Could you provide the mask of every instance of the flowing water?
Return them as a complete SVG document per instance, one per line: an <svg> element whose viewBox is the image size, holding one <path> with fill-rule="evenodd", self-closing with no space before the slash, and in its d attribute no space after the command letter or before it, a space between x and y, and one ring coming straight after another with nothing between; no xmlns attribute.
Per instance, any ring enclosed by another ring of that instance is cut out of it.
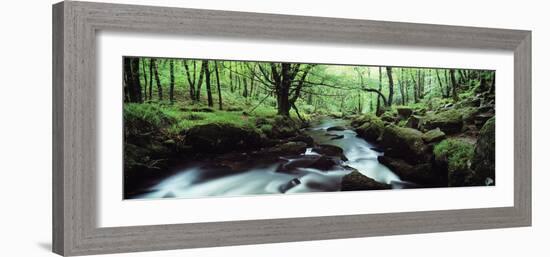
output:
<svg viewBox="0 0 550 257"><path fill-rule="evenodd" d="M136 198L168 198L172 197L191 198L211 196L231 196L279 193L294 193L339 191L342 177L351 171L338 166L334 170L324 171L311 168L300 168L295 172L290 173L278 172L279 163L270 164L237 173L233 172L229 173L218 170L214 171L208 170L206 162L204 165L198 164L185 168L161 181L150 189L148 193L137 196ZM402 188L408 184L400 180L398 176L377 161L377 156L384 154L372 149L375 147L357 136L355 132L348 129L340 131L327 131L328 127L348 125L344 119L323 118L305 132L319 144L329 144L341 147L348 160L344 164L356 169L365 175L380 182L391 184L393 188ZM304 155L298 156L281 156L280 158L288 163L317 155L310 147L309 147ZM206 173L217 175L204 179Z"/></svg>

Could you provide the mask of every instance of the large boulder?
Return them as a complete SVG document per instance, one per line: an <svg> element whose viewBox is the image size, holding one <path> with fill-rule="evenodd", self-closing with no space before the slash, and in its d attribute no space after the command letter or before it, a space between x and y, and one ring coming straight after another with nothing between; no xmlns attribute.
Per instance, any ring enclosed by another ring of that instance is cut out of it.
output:
<svg viewBox="0 0 550 257"><path fill-rule="evenodd" d="M303 142L295 141L291 141L266 149L262 151L264 155L276 156L285 155L299 155L305 153L305 152L307 148L307 144Z"/></svg>
<svg viewBox="0 0 550 257"><path fill-rule="evenodd" d="M475 178L478 182L487 184L488 178L495 182L495 117L489 119L482 128L475 147L474 154L472 161L472 168L475 173Z"/></svg>
<svg viewBox="0 0 550 257"><path fill-rule="evenodd" d="M254 129L253 128L243 127L231 124L211 123L193 127L186 132L185 139L185 144L191 146L194 151L205 153L223 153L238 150L246 150L260 147L262 144L261 134Z"/></svg>
<svg viewBox="0 0 550 257"><path fill-rule="evenodd" d="M427 143L431 143L440 141L444 139L445 139L445 133L438 128L431 130L424 133L422 137L425 142Z"/></svg>
<svg viewBox="0 0 550 257"><path fill-rule="evenodd" d="M429 152L429 147L424 142L422 138L423 137L423 133L416 129L399 127L394 125L389 125L384 128L381 143L386 149L385 154L389 156L403 159L413 163L418 163L425 162L430 159Z"/></svg>
<svg viewBox="0 0 550 257"><path fill-rule="evenodd" d="M331 157L320 155L307 155L296 159L292 159L287 162L280 165L277 170L279 172L288 172L292 173L301 168L310 168L325 171L331 170L334 167L341 164L340 158L335 157Z"/></svg>
<svg viewBox="0 0 550 257"><path fill-rule="evenodd" d="M359 171L355 170L342 177L341 188L342 191L348 191L371 190L376 190L391 189L391 185L386 184L378 182L377 181L362 174Z"/></svg>
<svg viewBox="0 0 550 257"><path fill-rule="evenodd" d="M326 129L328 131L342 131L346 130L346 128L342 126L333 126Z"/></svg>
<svg viewBox="0 0 550 257"><path fill-rule="evenodd" d="M438 173L432 167L431 163L427 163L411 164L402 159L394 158L386 156L378 156L378 161L387 167L399 176L403 180L416 183L425 186L437 186L446 184L446 177Z"/></svg>
<svg viewBox="0 0 550 257"><path fill-rule="evenodd" d="M409 107L401 106L403 107L398 107L396 108L397 112L402 119L407 119L409 117L413 114L413 110Z"/></svg>
<svg viewBox="0 0 550 257"><path fill-rule="evenodd" d="M281 138L279 139L291 137L298 135L300 133L299 128L299 124L298 124L293 120L290 117L279 115L273 119L272 130L271 136L277 138Z"/></svg>
<svg viewBox="0 0 550 257"><path fill-rule="evenodd" d="M355 125L359 125L356 128L356 132L358 136L365 139L369 141L377 141L382 134L384 129L384 122L376 116L370 115L366 115L361 119L362 123L356 122Z"/></svg>
<svg viewBox="0 0 550 257"><path fill-rule="evenodd" d="M337 157L341 159L342 161L346 161L348 160L344 153L343 149L339 147L334 145L325 144L321 144L312 148L312 151L317 153L323 155L331 157Z"/></svg>
<svg viewBox="0 0 550 257"><path fill-rule="evenodd" d="M463 114L459 111L455 109L450 109L442 111L436 113L431 113L427 115L423 120L422 125L423 129L427 130L431 130L436 128L440 128L444 132L447 134L455 134L461 132L463 127Z"/></svg>
<svg viewBox="0 0 550 257"><path fill-rule="evenodd" d="M473 145L465 141L458 139L445 139L434 146L434 160L436 168L447 173L448 181L448 186L467 186L480 185L474 179L474 172L470 167L474 151Z"/></svg>

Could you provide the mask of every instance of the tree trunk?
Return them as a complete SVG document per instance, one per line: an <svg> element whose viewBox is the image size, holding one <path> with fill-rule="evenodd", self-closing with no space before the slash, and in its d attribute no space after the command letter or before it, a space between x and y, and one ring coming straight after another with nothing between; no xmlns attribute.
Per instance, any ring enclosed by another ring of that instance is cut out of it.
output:
<svg viewBox="0 0 550 257"><path fill-rule="evenodd" d="M153 80L153 64L152 59L149 59L149 86L148 99L151 100L152 100L152 96Z"/></svg>
<svg viewBox="0 0 550 257"><path fill-rule="evenodd" d="M170 70L170 83L169 94L170 102L173 103L174 101L174 89L175 83L174 70L174 60L172 59L171 58L169 62Z"/></svg>
<svg viewBox="0 0 550 257"><path fill-rule="evenodd" d="M405 102L406 97L404 92L403 77L404 79L403 72L403 68L401 68L400 73L399 84L399 88L401 96L401 101L402 105L403 105L407 104Z"/></svg>
<svg viewBox="0 0 550 257"><path fill-rule="evenodd" d="M291 80L290 77L290 63L281 63L281 75L280 84L277 91L278 113L280 115L286 116L290 116L289 111L291 107L289 101L289 93Z"/></svg>
<svg viewBox="0 0 550 257"><path fill-rule="evenodd" d="M418 83L416 79L415 79L413 74L410 74L411 80L412 78L413 86L413 95L414 103L418 103Z"/></svg>
<svg viewBox="0 0 550 257"><path fill-rule="evenodd" d="M161 84L158 73L158 65L156 61L156 59L152 58L151 61L153 64L153 70L157 87L159 101L162 101L163 99L162 85Z"/></svg>
<svg viewBox="0 0 550 257"><path fill-rule="evenodd" d="M124 64L125 78L124 80L126 84L125 87L125 92L127 92L128 97L126 97L129 102L140 103L142 102L142 95L139 74L139 58L129 57L124 59Z"/></svg>
<svg viewBox="0 0 550 257"><path fill-rule="evenodd" d="M452 86L452 93L453 101L458 101L458 95L457 90L458 86L455 75L455 71L454 69L450 69L450 74Z"/></svg>
<svg viewBox="0 0 550 257"><path fill-rule="evenodd" d="M183 60L183 64L189 86L189 95L191 100L194 101L195 101L195 76L194 74L192 78L191 76L188 64L186 60ZM193 72L195 73L196 71L194 70Z"/></svg>
<svg viewBox="0 0 550 257"><path fill-rule="evenodd" d="M142 69L144 84L143 94L143 98L146 99L147 97L147 81L148 81L146 73L146 69L145 58L140 58L141 60L142 66L141 64Z"/></svg>
<svg viewBox="0 0 550 257"><path fill-rule="evenodd" d="M201 70L199 75L199 79L197 85L196 84L195 98L196 102L200 102L200 96L203 80L204 75L205 71L206 62L204 61L203 61L201 66Z"/></svg>
<svg viewBox="0 0 550 257"><path fill-rule="evenodd" d="M439 72L439 70L436 70L436 75L440 89L442 97L449 97L447 96L446 95L444 89L443 84L440 77Z"/></svg>
<svg viewBox="0 0 550 257"><path fill-rule="evenodd" d="M394 89L394 85L392 73L392 68L390 67L386 67L387 74L389 82L389 89L388 102L388 106L391 106L393 101Z"/></svg>
<svg viewBox="0 0 550 257"><path fill-rule="evenodd" d="M207 98L208 106L211 107L213 106L212 92L211 89L211 79L209 67L209 61L205 60L204 62L203 60L203 65L205 72L205 78L207 94Z"/></svg>
<svg viewBox="0 0 550 257"><path fill-rule="evenodd" d="M223 109L222 104L222 98L221 87L220 82L218 69L218 65L216 61L214 61L215 73L217 86L218 96L218 100L219 110L221 110Z"/></svg>
<svg viewBox="0 0 550 257"><path fill-rule="evenodd" d="M245 98L249 97L248 96L248 89L247 82L246 78L243 77L242 82L243 80L243 91L242 96Z"/></svg>
<svg viewBox="0 0 550 257"><path fill-rule="evenodd" d="M380 95L382 95L381 90L382 92L382 69L383 68L379 67L379 86L378 91L379 93L377 99L376 111L377 115L379 113L381 108L380 103Z"/></svg>

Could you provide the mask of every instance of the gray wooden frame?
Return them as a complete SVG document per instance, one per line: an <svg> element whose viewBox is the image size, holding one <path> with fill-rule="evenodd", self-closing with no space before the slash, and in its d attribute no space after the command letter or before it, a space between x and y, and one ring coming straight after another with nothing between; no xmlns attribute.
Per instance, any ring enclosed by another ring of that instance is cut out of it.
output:
<svg viewBox="0 0 550 257"><path fill-rule="evenodd" d="M404 234L527 226L531 226L531 32L527 31L373 21L188 9L66 1L53 5L53 251L62 255L76 255L236 245ZM201 36L228 37L247 39L278 40L309 42L332 42L352 44L374 44L514 51L514 153L514 206L510 207L337 216L260 220L104 228L96 227L96 87L96 52L95 37L98 30L168 33Z"/></svg>

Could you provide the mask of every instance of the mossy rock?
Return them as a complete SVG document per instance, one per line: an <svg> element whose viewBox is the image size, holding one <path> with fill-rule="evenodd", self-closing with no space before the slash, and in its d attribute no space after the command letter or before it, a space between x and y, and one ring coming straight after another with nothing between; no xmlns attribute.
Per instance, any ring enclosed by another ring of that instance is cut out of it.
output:
<svg viewBox="0 0 550 257"><path fill-rule="evenodd" d="M431 143L440 141L444 139L445 139L446 134L438 128L431 130L424 133L422 137L425 142L427 143Z"/></svg>
<svg viewBox="0 0 550 257"><path fill-rule="evenodd" d="M399 176L403 180L412 182L426 186L433 186L446 185L446 176L442 176L435 171L432 167L431 163L428 162L424 163L411 164L402 159L394 158L386 156L378 156L378 161L387 167Z"/></svg>
<svg viewBox="0 0 550 257"><path fill-rule="evenodd" d="M475 172L475 178L478 183L484 183L489 178L495 181L495 118L493 117L487 121L480 131L479 137L478 137L472 161L472 168Z"/></svg>
<svg viewBox="0 0 550 257"><path fill-rule="evenodd" d="M472 107L467 107L459 109L458 110L461 114L462 112L463 122L467 124L472 124L475 122L475 118L478 113L479 113L478 108Z"/></svg>
<svg viewBox="0 0 550 257"><path fill-rule="evenodd" d="M361 118L361 122L357 122L354 124L361 124L356 128L356 132L358 136L365 139L369 141L378 141L383 132L384 128L384 124L382 120L377 117L373 115L365 115Z"/></svg>
<svg viewBox="0 0 550 257"><path fill-rule="evenodd" d="M386 184L378 182L377 181L362 174L359 171L355 170L342 177L341 188L342 191L348 191L371 190L376 190L391 189L391 185Z"/></svg>
<svg viewBox="0 0 550 257"><path fill-rule="evenodd" d="M162 128L166 128L177 122L175 118L164 113L160 106L151 104L131 104L124 104L123 116L124 120L124 133L126 138L131 137L138 137L145 134L159 133Z"/></svg>
<svg viewBox="0 0 550 257"><path fill-rule="evenodd" d="M404 128L393 125L389 125L384 128L381 143L386 149L386 154L390 156L404 159L412 163L424 162L429 159L428 148L422 138L423 134L421 131L410 128Z"/></svg>
<svg viewBox="0 0 550 257"><path fill-rule="evenodd" d="M446 139L435 145L434 150L434 154L436 165L439 167L447 170L448 178L448 186L467 186L476 185L474 178L474 172L470 167L474 152L474 146L467 142L457 139Z"/></svg>
<svg viewBox="0 0 550 257"><path fill-rule="evenodd" d="M391 110L387 110L389 111L385 111L382 115L381 113L380 118L383 122L384 121L391 123L394 123L398 121L399 119L398 115L395 111Z"/></svg>
<svg viewBox="0 0 550 257"><path fill-rule="evenodd" d="M311 150L319 154L324 155L331 157L337 157L341 159L342 161L346 161L348 160L344 153L343 149L339 147L334 145L325 144L321 144L316 146Z"/></svg>
<svg viewBox="0 0 550 257"><path fill-rule="evenodd" d="M297 123L289 117L285 116L277 115L273 120L272 128L273 128L271 136L277 138L281 139L295 136L299 134L299 127Z"/></svg>
<svg viewBox="0 0 550 257"><path fill-rule="evenodd" d="M262 145L262 139L260 134L255 129L247 127L242 127L231 124L209 123L211 124L198 125L188 130L185 137L185 143L191 146L194 151L206 153L223 153L238 150L243 150L256 148Z"/></svg>
<svg viewBox="0 0 550 257"><path fill-rule="evenodd" d="M292 142L287 142L270 148L263 151L263 153L269 155L273 156L286 155L299 155L305 153L305 152L307 148L307 144L303 142L298 142L290 141Z"/></svg>
<svg viewBox="0 0 550 257"><path fill-rule="evenodd" d="M403 106L399 106L401 107L396 107L397 112L403 119L407 119L409 117L413 114L413 109L409 107Z"/></svg>
<svg viewBox="0 0 550 257"><path fill-rule="evenodd" d="M455 134L461 132L463 127L463 114L459 110L453 109L445 110L437 113L431 113L426 115L422 123L423 129L430 130L437 128L439 128L447 134Z"/></svg>

